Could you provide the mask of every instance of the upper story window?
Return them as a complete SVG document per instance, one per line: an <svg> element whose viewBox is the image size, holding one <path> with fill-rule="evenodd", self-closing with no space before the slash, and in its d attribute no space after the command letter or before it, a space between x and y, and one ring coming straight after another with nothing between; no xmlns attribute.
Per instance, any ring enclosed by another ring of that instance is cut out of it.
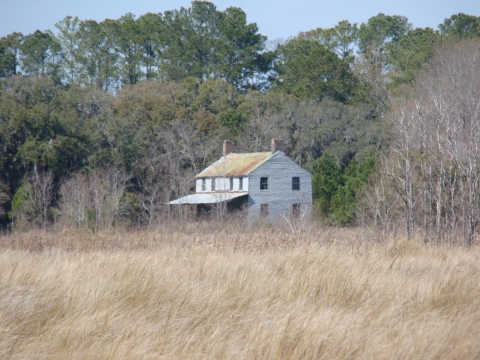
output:
<svg viewBox="0 0 480 360"><path fill-rule="evenodd" d="M239 178L239 191L242 191L243 189L243 178Z"/></svg>
<svg viewBox="0 0 480 360"><path fill-rule="evenodd" d="M260 190L268 190L268 177L261 177L260 182Z"/></svg>
<svg viewBox="0 0 480 360"><path fill-rule="evenodd" d="M211 178L211 190L212 192L215 191L215 178Z"/></svg>
<svg viewBox="0 0 480 360"><path fill-rule="evenodd" d="M292 177L292 190L300 190L300 178L298 177Z"/></svg>
<svg viewBox="0 0 480 360"><path fill-rule="evenodd" d="M202 191L206 191L206 180L207 179L203 178L201 180L201 187Z"/></svg>
<svg viewBox="0 0 480 360"><path fill-rule="evenodd" d="M234 179L232 178L230 178L230 191L233 191L234 186L233 182L234 184Z"/></svg>

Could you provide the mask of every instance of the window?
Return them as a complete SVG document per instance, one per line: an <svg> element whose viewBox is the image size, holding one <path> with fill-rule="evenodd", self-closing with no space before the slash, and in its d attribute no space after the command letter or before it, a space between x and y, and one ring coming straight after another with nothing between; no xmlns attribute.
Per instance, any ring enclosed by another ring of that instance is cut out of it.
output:
<svg viewBox="0 0 480 360"><path fill-rule="evenodd" d="M300 190L300 178L298 177L292 177L292 190Z"/></svg>
<svg viewBox="0 0 480 360"><path fill-rule="evenodd" d="M230 178L230 191L233 191L233 186L234 188L233 184L234 180L233 178Z"/></svg>
<svg viewBox="0 0 480 360"><path fill-rule="evenodd" d="M268 178L266 177L261 177L260 182L260 190L268 190Z"/></svg>
<svg viewBox="0 0 480 360"><path fill-rule="evenodd" d="M211 191L215 191L215 178L212 178L211 181Z"/></svg>
<svg viewBox="0 0 480 360"><path fill-rule="evenodd" d="M202 186L201 184L202 188L202 191L206 191L206 179L204 178L200 179L202 180Z"/></svg>
<svg viewBox="0 0 480 360"><path fill-rule="evenodd" d="M292 217L296 219L298 219L300 216L300 204L293 204L292 207Z"/></svg>
<svg viewBox="0 0 480 360"><path fill-rule="evenodd" d="M243 178L239 178L239 191L242 191L243 189Z"/></svg>
<svg viewBox="0 0 480 360"><path fill-rule="evenodd" d="M268 217L269 213L269 211L268 204L261 204L260 213L261 218L265 218Z"/></svg>

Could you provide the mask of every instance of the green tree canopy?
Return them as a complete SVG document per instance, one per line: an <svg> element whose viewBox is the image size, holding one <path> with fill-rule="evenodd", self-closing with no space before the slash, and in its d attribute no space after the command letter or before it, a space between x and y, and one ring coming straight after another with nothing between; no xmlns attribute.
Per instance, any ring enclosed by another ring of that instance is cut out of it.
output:
<svg viewBox="0 0 480 360"><path fill-rule="evenodd" d="M116 48L115 40L116 22L113 20L106 20L101 23L91 20L81 22L78 30L79 38L78 47L79 45L80 73L81 83L94 85L99 89L106 91L110 91L117 88L118 80L118 54Z"/></svg>
<svg viewBox="0 0 480 360"><path fill-rule="evenodd" d="M61 53L61 46L52 32L48 30L44 32L37 30L35 33L25 36L24 40L20 48L23 55L22 60L22 69L26 74L38 76L48 76L56 82L59 83L61 79L60 69Z"/></svg>
<svg viewBox="0 0 480 360"><path fill-rule="evenodd" d="M436 45L439 43L440 39L439 33L430 28L417 28L401 36L396 46L389 44L387 45L388 51L388 60L393 66L395 75L391 77L393 81L392 85L395 86L401 83L409 83L413 81L421 68L431 57L434 53Z"/></svg>
<svg viewBox="0 0 480 360"><path fill-rule="evenodd" d="M247 24L247 18L245 12L239 8L234 7L230 7L223 12L219 23L220 33L217 52L220 70L220 76L230 83L239 88L247 88L251 82L255 71L262 70L262 65L259 61L260 53L263 50L266 37L262 35L258 34L258 27L255 23Z"/></svg>
<svg viewBox="0 0 480 360"><path fill-rule="evenodd" d="M316 41L300 39L294 39L285 44L278 47L278 58L275 65L278 75L275 83L277 88L281 91L294 95L300 98L311 98L319 100L325 97L329 97L337 101L344 102L349 102L354 98L356 89L358 85L357 79L351 71L347 63L341 61L335 53L323 45Z"/></svg>
<svg viewBox="0 0 480 360"><path fill-rule="evenodd" d="M379 14L369 19L367 23L361 24L358 33L358 46L361 53L365 53L369 47L373 46L379 50L383 51L388 41L394 44L397 44L401 36L409 31L412 27L407 18L403 16L396 15L392 16L379 13Z"/></svg>
<svg viewBox="0 0 480 360"><path fill-rule="evenodd" d="M20 62L20 47L23 41L23 34L16 32L11 34L4 37L0 38L0 78L8 76L17 74Z"/></svg>
<svg viewBox="0 0 480 360"><path fill-rule="evenodd" d="M451 16L451 17L444 20L444 23L439 25L439 27L441 34L448 37L461 38L471 38L480 36L480 17L476 16L460 13Z"/></svg>
<svg viewBox="0 0 480 360"><path fill-rule="evenodd" d="M342 20L333 28L325 29L319 28L300 34L299 38L315 40L319 41L320 43L336 53L340 58L351 63L354 59L354 46L356 45L358 38L358 28L356 23L352 24L346 20Z"/></svg>
<svg viewBox="0 0 480 360"><path fill-rule="evenodd" d="M331 201L341 183L341 169L333 156L326 152L316 163L314 169L314 175L312 179L312 185L313 197L316 202L319 212L324 215L329 215L331 211Z"/></svg>
<svg viewBox="0 0 480 360"><path fill-rule="evenodd" d="M314 168L314 175L312 181L313 197L320 213L339 224L346 225L354 219L355 213L358 203L358 197L375 169L375 159L372 153L363 161L359 164L355 159L352 159L346 168L342 169L337 163L335 158L327 152L316 161Z"/></svg>
<svg viewBox="0 0 480 360"><path fill-rule="evenodd" d="M80 60L79 57L79 35L78 33L80 21L77 17L68 16L54 25L59 29L58 38L59 43L62 49L61 55L62 55L61 67L67 81L70 84L78 83L77 79L79 75Z"/></svg>

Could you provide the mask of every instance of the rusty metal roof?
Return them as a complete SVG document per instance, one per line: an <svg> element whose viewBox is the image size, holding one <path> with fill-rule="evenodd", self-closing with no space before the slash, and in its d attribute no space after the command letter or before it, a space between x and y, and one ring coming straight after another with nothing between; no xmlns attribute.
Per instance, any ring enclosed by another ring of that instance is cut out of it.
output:
<svg viewBox="0 0 480 360"><path fill-rule="evenodd" d="M246 153L242 154L232 153L222 157L197 175L196 178L211 177L239 177L246 176L268 160L275 156L278 152L273 153L271 152L262 152L260 153Z"/></svg>

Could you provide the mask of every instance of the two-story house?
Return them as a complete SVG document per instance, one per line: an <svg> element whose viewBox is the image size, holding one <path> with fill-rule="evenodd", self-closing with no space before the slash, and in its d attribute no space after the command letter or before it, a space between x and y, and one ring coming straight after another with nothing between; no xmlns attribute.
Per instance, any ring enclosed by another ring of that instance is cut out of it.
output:
<svg viewBox="0 0 480 360"><path fill-rule="evenodd" d="M264 219L274 222L282 218L292 217L301 218L309 218L312 204L312 175L302 168L283 153L284 145L283 140L272 139L272 152L246 153L241 154L233 152L233 143L229 141L223 141L223 156L196 176L196 193L167 203L172 205L179 204L187 204L208 205L222 203L232 208L238 208L243 204L247 207L249 220Z"/></svg>

